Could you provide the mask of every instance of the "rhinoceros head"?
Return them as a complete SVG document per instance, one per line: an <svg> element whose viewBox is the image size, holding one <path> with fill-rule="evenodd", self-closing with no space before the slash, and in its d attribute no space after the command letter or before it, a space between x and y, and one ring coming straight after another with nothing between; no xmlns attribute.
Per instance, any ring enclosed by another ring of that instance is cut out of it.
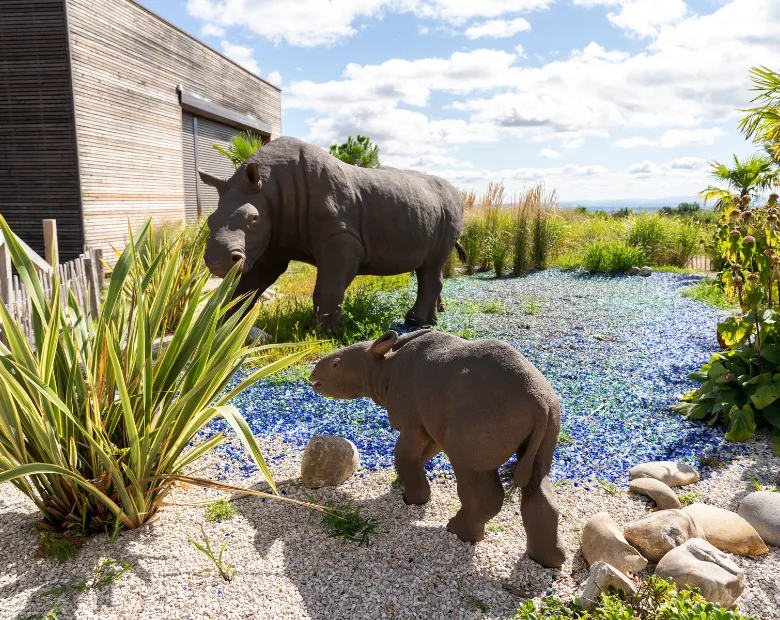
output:
<svg viewBox="0 0 780 620"><path fill-rule="evenodd" d="M374 342L367 341L353 344L324 357L317 363L310 377L314 391L325 396L342 399L351 399L369 396L371 392L371 383L373 372L377 364L381 363L398 339L398 333L389 331Z"/></svg>
<svg viewBox="0 0 780 620"><path fill-rule="evenodd" d="M247 273L265 250L271 237L271 226L270 211L261 191L262 184L260 164L254 162L248 162L236 171L232 178L228 179L213 176L207 173L199 171L200 178L205 183L215 188L219 194L218 208L207 218L210 234L203 260L213 275L223 277L228 273L235 263L242 263L242 272Z"/></svg>

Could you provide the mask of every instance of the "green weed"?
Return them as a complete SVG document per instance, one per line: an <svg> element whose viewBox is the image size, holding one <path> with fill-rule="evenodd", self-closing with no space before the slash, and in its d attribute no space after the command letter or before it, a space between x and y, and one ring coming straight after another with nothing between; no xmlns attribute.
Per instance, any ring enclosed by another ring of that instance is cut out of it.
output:
<svg viewBox="0 0 780 620"><path fill-rule="evenodd" d="M329 536L338 537L358 543L360 545L370 545L370 537L375 531L378 524L374 519L364 517L360 513L361 507L353 507L347 504L336 506L331 502L327 502L327 509L323 513L322 522L329 531Z"/></svg>
<svg viewBox="0 0 780 620"><path fill-rule="evenodd" d="M495 523L491 522L486 525L486 530L490 532L497 533L505 532L508 527L506 524L500 523Z"/></svg>
<svg viewBox="0 0 780 620"><path fill-rule="evenodd" d="M196 548L200 552L207 557L214 566L224 581L229 582L235 577L235 566L223 563L223 555L228 543L222 545L218 553L215 554L210 544L209 539L201 527L203 540L203 544L198 543L192 539L188 539ZM206 569L201 572L207 572L212 569Z"/></svg>
<svg viewBox="0 0 780 620"><path fill-rule="evenodd" d="M605 479L600 478L596 480L597 484L603 489L606 494L614 496L620 494L620 488L614 483Z"/></svg>
<svg viewBox="0 0 780 620"><path fill-rule="evenodd" d="M465 598L465 607L476 610L482 613L486 613L490 610L491 606L483 601L477 598L472 595L467 595Z"/></svg>
<svg viewBox="0 0 780 620"><path fill-rule="evenodd" d="M679 495L678 497L680 504L684 507L694 504L698 498L698 494L692 492L687 493Z"/></svg>
<svg viewBox="0 0 780 620"><path fill-rule="evenodd" d="M560 431L558 439L558 443L563 445L570 444L574 443L574 439L570 432L564 429Z"/></svg>
<svg viewBox="0 0 780 620"><path fill-rule="evenodd" d="M121 561L108 559L100 563L94 571L91 580L85 580L72 584L64 584L40 593L43 597L47 596L58 595L71 592L86 593L92 591L99 591L108 586L120 580L125 574L133 569L133 563L128 563Z"/></svg>
<svg viewBox="0 0 780 620"><path fill-rule="evenodd" d="M74 558L78 553L81 543L81 537L67 534L58 534L50 532L44 532L38 543L36 551L36 556L41 557L47 557L55 559L58 563L62 564Z"/></svg>
<svg viewBox="0 0 780 620"><path fill-rule="evenodd" d="M205 514L207 521L212 522L232 519L236 514L237 510L235 505L227 499L222 498L207 506L205 510Z"/></svg>
<svg viewBox="0 0 780 620"><path fill-rule="evenodd" d="M500 300L496 299L489 302L485 302L479 305L479 311L485 314L500 314L506 312L507 308Z"/></svg>

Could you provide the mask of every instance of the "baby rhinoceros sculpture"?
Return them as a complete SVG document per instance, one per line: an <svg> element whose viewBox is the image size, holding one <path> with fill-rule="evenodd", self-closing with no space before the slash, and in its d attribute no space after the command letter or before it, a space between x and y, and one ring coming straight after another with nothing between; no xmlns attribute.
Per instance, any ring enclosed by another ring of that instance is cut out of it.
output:
<svg viewBox="0 0 780 620"><path fill-rule="evenodd" d="M391 426L400 432L394 451L396 469L404 488L403 497L407 504L426 504L430 498L430 488L423 465L442 450L449 458L455 474L462 507L449 522L447 528L465 542L483 540L486 523L501 511L504 493L497 469L516 453L518 459L513 480L521 490L521 511L529 556L546 567L560 567L565 560L565 548L558 534L558 510L548 477L560 429L560 403L549 382L529 361L507 344L495 340L469 341L437 331L419 330L400 337L392 330L373 342L361 342L335 352L319 360L311 376L315 393L342 399L369 397L387 409Z"/></svg>

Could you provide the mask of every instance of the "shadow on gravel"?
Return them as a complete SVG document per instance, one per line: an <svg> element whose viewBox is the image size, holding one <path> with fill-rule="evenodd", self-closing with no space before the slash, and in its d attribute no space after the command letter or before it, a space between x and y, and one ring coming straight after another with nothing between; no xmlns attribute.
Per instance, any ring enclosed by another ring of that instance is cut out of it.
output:
<svg viewBox="0 0 780 620"><path fill-rule="evenodd" d="M283 570L286 577L293 582L304 603L308 616L315 619L402 617L481 617L479 611L490 607L490 616L509 617L527 598L544 595L560 571L542 568L524 554L505 579L497 580L493 568L490 537L477 545L463 543L446 530L446 522L457 510L456 504L442 513L440 496L438 506L406 506L403 501L400 488L373 485L369 488L382 493L360 501L339 488L327 488L311 491L297 488L297 481L288 481L278 486L290 498L306 500L305 492L310 493L321 504L360 506L362 515L376 520L377 526L369 547L330 537L319 512L285 503L248 498L236 500L238 512L256 526L255 547L270 571ZM424 520L441 522L434 527ZM266 485L258 485L257 490L267 490ZM518 539L518 546L524 547L524 541Z"/></svg>
<svg viewBox="0 0 780 620"><path fill-rule="evenodd" d="M0 615L18 620L41 620L51 618L76 618L75 610L81 598L89 593L95 595L95 606L98 611L117 606L113 599L115 582L110 582L99 588L93 588L96 572L106 559L120 560L133 566L132 573L147 583L152 578L139 564L140 557L132 554L128 549L138 535L143 535L146 528L121 533L114 545L108 544L108 535L98 534L87 538L76 556L62 563L52 558L36 557L39 534L36 525L40 513L0 512L0 538L5 532L14 531L13 546L16 564L15 577L10 577L6 569L7 583L0 587L0 601L10 601L24 592L28 592L27 601L22 610L15 616ZM117 570L114 566L106 570Z"/></svg>

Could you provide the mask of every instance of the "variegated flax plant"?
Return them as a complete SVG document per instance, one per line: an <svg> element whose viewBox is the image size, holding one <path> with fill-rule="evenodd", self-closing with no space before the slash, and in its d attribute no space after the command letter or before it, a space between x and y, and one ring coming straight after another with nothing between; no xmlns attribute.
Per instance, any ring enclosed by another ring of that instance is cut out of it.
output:
<svg viewBox="0 0 780 620"><path fill-rule="evenodd" d="M299 351L266 366L256 366L231 390L228 385L245 362L256 361L267 347L244 346L258 311L227 313L234 304L248 304L245 299L231 300L239 278L235 269L211 292L203 292L209 274L200 267L181 277L181 240L168 241L154 251L152 260L142 260L154 239L149 222L132 238L114 267L98 318L89 315L70 293L63 302L56 279L51 293L44 292L31 262L1 215L0 229L8 243L14 265L31 298L34 343L28 343L23 331L4 304L0 303L0 329L7 344L0 344L0 483L10 481L36 504L42 514L41 527L56 531L74 527L86 533L138 527L153 517L177 480L209 485L209 481L182 476L182 470L226 439L221 433L193 445L192 440L215 417L225 418L276 492L275 486L255 438L236 408L228 403L234 395L264 377L299 360L307 351ZM166 333L170 339L166 347L159 346Z"/></svg>

